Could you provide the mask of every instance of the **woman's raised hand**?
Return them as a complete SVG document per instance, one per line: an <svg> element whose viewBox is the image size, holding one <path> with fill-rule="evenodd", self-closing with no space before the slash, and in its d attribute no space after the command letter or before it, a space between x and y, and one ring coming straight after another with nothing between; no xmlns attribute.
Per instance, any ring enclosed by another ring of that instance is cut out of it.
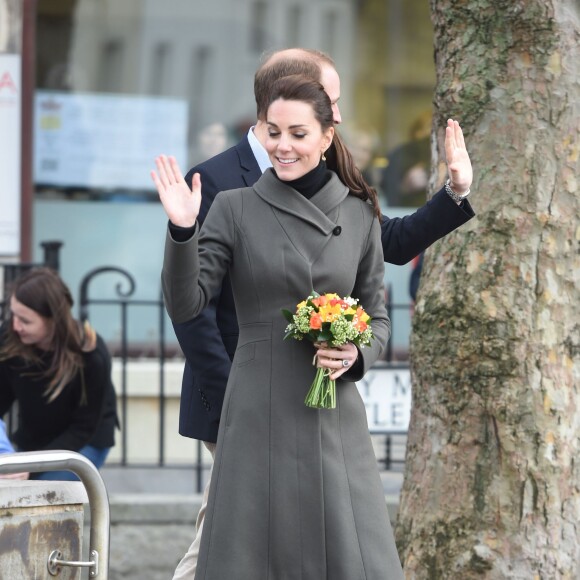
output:
<svg viewBox="0 0 580 580"><path fill-rule="evenodd" d="M187 185L175 158L171 156L159 155L155 160L157 171L151 171L151 177L156 187L162 204L170 221L176 226L185 227L190 227L195 224L201 206L201 183L199 174L194 174L191 189Z"/></svg>
<svg viewBox="0 0 580 580"><path fill-rule="evenodd" d="M466 192L470 188L473 178L473 173L470 159L466 148L462 130L458 122L450 119L447 122L445 141L445 149L450 185L454 192L461 195Z"/></svg>

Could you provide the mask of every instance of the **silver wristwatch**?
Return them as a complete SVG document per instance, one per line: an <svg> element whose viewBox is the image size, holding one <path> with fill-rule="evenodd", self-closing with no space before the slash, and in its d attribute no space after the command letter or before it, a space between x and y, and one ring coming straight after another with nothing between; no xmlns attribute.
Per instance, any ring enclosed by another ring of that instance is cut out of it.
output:
<svg viewBox="0 0 580 580"><path fill-rule="evenodd" d="M447 180L444 187L447 194L457 203L459 203L464 200L468 197L470 193L470 189L469 188L466 192L461 195L458 194L451 188L450 183L450 179L447 179Z"/></svg>

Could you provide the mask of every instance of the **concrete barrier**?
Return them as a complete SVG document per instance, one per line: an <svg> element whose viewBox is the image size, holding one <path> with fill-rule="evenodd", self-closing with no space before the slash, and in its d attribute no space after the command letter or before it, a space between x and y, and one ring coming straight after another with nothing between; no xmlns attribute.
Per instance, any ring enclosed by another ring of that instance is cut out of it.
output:
<svg viewBox="0 0 580 580"><path fill-rule="evenodd" d="M53 550L58 550L63 554L63 559L77 561L82 558L82 551L84 520L84 506L88 501L84 486L79 482L56 482L0 480L0 578L8 580L37 580L51 577L48 572L48 559ZM62 569L58 580L77 580L81 578L81 570L72 568Z"/></svg>

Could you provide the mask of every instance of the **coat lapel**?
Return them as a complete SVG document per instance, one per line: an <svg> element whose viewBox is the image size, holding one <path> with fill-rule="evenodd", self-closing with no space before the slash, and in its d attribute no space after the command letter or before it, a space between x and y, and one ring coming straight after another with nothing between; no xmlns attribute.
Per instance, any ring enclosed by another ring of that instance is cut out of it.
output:
<svg viewBox="0 0 580 580"><path fill-rule="evenodd" d="M258 196L281 212L308 223L325 235L329 235L336 226L338 214L337 209L340 204L348 194L348 189L334 173L327 184L309 200L292 188L286 185L275 176L272 169L268 169L254 185L254 189Z"/></svg>
<svg viewBox="0 0 580 580"><path fill-rule="evenodd" d="M241 177L247 187L251 187L261 177L262 173L253 153L246 135L236 146L236 150L239 158L241 173Z"/></svg>
<svg viewBox="0 0 580 580"><path fill-rule="evenodd" d="M315 261L322 250L331 238L340 218L340 204L348 194L348 189L334 173L328 183L309 200L292 188L283 183L274 174L269 168L254 185L254 190L258 196L271 206L280 225L294 246L304 258L311 262Z"/></svg>

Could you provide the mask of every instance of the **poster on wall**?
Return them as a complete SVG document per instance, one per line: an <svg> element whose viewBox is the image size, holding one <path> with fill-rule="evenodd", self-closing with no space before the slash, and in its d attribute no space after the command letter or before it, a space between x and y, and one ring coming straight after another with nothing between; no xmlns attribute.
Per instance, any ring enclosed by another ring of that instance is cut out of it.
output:
<svg viewBox="0 0 580 580"><path fill-rule="evenodd" d="M34 180L36 184L60 187L72 187L107 190L154 190L149 171L154 168L154 157L163 153L175 156L182 167L186 166L187 154L188 106L186 101L173 98L82 93L68 93L38 90L35 96L34 145Z"/></svg>
<svg viewBox="0 0 580 580"><path fill-rule="evenodd" d="M21 57L17 54L0 54L0 175L3 183L0 189L0 256L17 256L20 252L20 210L21 188Z"/></svg>

